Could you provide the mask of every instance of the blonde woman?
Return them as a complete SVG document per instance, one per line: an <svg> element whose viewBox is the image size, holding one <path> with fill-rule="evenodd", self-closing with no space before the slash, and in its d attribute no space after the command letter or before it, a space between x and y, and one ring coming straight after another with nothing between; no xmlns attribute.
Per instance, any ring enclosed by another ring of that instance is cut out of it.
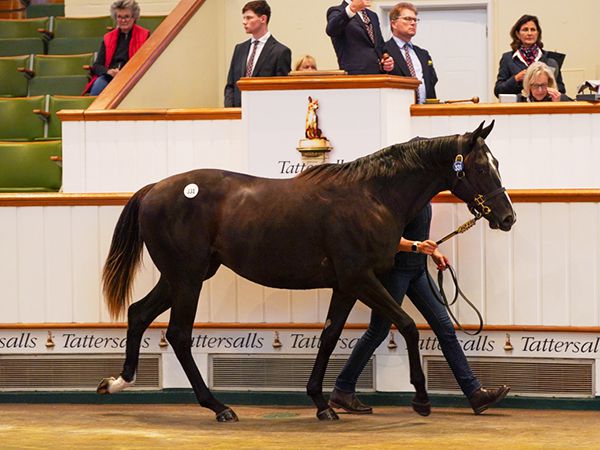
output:
<svg viewBox="0 0 600 450"><path fill-rule="evenodd" d="M317 66L316 61L314 57L310 55L305 55L297 61L294 67L294 71L317 71Z"/></svg>
<svg viewBox="0 0 600 450"><path fill-rule="evenodd" d="M547 102L570 101L571 99L558 91L553 69L542 62L534 62L528 68L523 79L523 89L518 98L518 102Z"/></svg>

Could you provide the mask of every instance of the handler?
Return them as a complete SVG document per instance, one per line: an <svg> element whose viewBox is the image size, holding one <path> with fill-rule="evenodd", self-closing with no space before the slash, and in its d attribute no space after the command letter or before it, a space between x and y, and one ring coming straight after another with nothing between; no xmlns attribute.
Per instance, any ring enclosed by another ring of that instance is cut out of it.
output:
<svg viewBox="0 0 600 450"><path fill-rule="evenodd" d="M470 402L475 414L479 414L504 398L511 388L504 385L496 389L484 389L473 373L458 340L452 323L444 306L440 303L441 295L439 291L434 294L428 281L427 260L426 255L430 255L439 270L446 270L449 261L447 257L440 252L435 242L428 239L432 215L431 204L428 204L406 227L398 247L393 268L381 281L397 303L401 305L405 294L409 297L415 306L428 322L438 339L445 357L460 387ZM338 377L329 401L331 407L344 409L347 413L362 414L372 414L372 408L363 404L356 395L355 390L358 378L374 352L387 336L391 326L391 322L373 311L368 329L358 342Z"/></svg>

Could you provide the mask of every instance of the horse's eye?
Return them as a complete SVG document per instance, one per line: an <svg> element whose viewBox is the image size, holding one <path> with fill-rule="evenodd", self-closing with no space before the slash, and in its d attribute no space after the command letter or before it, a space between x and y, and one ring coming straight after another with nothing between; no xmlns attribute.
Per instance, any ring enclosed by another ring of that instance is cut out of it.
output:
<svg viewBox="0 0 600 450"><path fill-rule="evenodd" d="M477 166L476 171L479 175L484 175L486 174L486 170L482 167L478 167Z"/></svg>

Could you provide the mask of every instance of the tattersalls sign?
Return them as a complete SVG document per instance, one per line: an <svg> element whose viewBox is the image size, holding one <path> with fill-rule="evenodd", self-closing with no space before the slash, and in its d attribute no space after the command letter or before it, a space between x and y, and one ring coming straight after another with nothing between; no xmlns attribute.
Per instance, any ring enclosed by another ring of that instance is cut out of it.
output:
<svg viewBox="0 0 600 450"><path fill-rule="evenodd" d="M600 335L587 333L557 333L527 332L510 334L485 331L474 337L458 332L459 343L468 356L545 357L576 358L600 358ZM60 353L65 354L124 353L126 344L126 334L124 329L84 329L18 330L0 330L0 354L47 354ZM252 330L212 329L195 331L192 336L191 345L193 352L198 354L227 353L316 354L320 344L320 330ZM146 331L141 344L141 352L152 353L173 352L165 338L165 330L154 328ZM376 355L407 355L403 340L397 331L393 331L388 339L378 348ZM420 349L423 355L441 355L440 343L431 331L420 331ZM335 353L346 354L351 352L363 332L359 330L345 330L337 344Z"/></svg>

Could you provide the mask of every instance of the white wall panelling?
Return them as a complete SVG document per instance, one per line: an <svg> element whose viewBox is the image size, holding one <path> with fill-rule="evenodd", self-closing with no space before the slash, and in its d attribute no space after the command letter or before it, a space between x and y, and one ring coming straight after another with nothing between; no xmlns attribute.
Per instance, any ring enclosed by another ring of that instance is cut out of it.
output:
<svg viewBox="0 0 600 450"><path fill-rule="evenodd" d="M482 312L487 324L567 326L599 326L599 251L600 205L596 203L516 203L518 221L510 233L489 229L483 219L471 230L443 244L442 248L457 270L462 288ZM0 280L3 286L2 323L86 322L90 323L110 321L101 297L100 275L121 206L74 206L68 207L40 206L36 207L0 207L0 243L3 249L0 270ZM327 289L310 291L290 291L265 288L239 277L227 268L223 268L204 285L196 318L197 322L286 323L315 323L324 322L331 292ZM470 214L464 204L435 203L431 238L438 239L469 218ZM145 251L143 267L135 280L134 299L141 299L158 281L159 275ZM367 323L371 312L359 302L349 317L350 323ZM462 302L454 310L463 323L476 323L476 315ZM425 321L407 301L406 308L421 324ZM169 320L166 312L158 321Z"/></svg>

